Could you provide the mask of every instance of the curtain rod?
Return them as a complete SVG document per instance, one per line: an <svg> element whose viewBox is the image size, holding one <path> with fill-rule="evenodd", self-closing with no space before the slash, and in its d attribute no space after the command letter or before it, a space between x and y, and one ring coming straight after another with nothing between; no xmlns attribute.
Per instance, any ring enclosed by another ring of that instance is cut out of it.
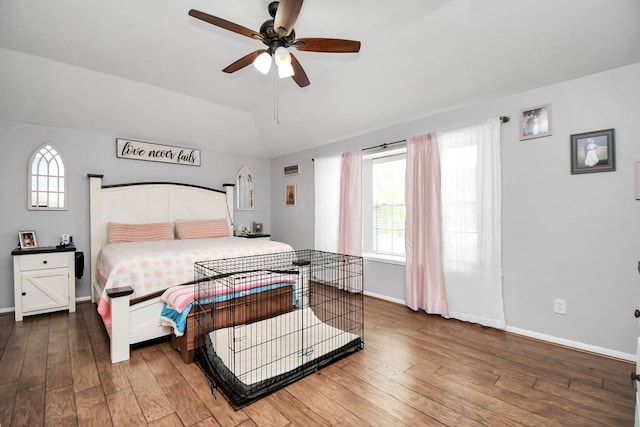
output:
<svg viewBox="0 0 640 427"><path fill-rule="evenodd" d="M385 143L371 147L363 148L362 151L365 151L375 149L385 149L389 146L401 143L405 143L407 139L403 139L403 140L394 141L394 142ZM503 123L506 123L510 121L510 117L508 116L499 116L499 120ZM315 158L312 158L312 161L315 161Z"/></svg>
<svg viewBox="0 0 640 427"><path fill-rule="evenodd" d="M362 151L365 151L375 149L385 149L390 146L393 145L406 142L406 138L402 140L395 141L393 142L385 143L371 147L363 148ZM500 116L499 119L502 123L507 123L511 119L507 116Z"/></svg>

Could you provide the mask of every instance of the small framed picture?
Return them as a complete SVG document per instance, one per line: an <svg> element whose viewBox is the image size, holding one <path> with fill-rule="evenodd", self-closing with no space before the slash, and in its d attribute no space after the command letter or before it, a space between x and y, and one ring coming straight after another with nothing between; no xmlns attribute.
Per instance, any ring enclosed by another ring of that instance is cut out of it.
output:
<svg viewBox="0 0 640 427"><path fill-rule="evenodd" d="M18 231L20 246L21 249L36 248L38 247L35 231Z"/></svg>
<svg viewBox="0 0 640 427"><path fill-rule="evenodd" d="M296 184L286 184L285 189L285 205L288 206L296 206Z"/></svg>
<svg viewBox="0 0 640 427"><path fill-rule="evenodd" d="M571 155L571 174L575 174L596 172L615 171L615 152L614 129L603 130L571 135L570 139Z"/></svg>
<svg viewBox="0 0 640 427"><path fill-rule="evenodd" d="M520 110L520 140L523 140L548 136L552 135L551 116L551 104L547 104Z"/></svg>

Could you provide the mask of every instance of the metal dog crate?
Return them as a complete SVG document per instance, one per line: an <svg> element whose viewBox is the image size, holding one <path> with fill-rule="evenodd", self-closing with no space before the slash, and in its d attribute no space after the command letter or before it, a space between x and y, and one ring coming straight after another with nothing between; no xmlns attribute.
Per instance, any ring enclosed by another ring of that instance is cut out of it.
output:
<svg viewBox="0 0 640 427"><path fill-rule="evenodd" d="M363 274L363 262L361 257L310 250L197 262L195 266L195 309L199 314L196 318L197 331L196 360L207 376L213 390L220 389L235 409L239 408L364 347Z"/></svg>

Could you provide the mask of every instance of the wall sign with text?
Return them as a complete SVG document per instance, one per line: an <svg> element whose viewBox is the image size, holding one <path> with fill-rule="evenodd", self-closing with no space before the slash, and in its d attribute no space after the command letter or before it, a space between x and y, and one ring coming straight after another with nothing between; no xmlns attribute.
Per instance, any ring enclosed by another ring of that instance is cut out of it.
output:
<svg viewBox="0 0 640 427"><path fill-rule="evenodd" d="M116 139L117 157L129 159L150 161L185 165L196 166L200 166L200 150L189 148L172 146L122 139Z"/></svg>

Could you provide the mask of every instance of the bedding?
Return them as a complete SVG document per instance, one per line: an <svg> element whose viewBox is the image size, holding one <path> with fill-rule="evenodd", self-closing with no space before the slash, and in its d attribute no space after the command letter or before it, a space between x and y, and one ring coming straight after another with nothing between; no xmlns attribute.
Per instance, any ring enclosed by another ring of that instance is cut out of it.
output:
<svg viewBox="0 0 640 427"><path fill-rule="evenodd" d="M134 291L130 298L138 298L192 281L194 277L194 265L197 261L238 257L262 254L267 254L293 251L292 247L284 243L263 239L247 239L240 237L220 237L208 239L168 240L116 243L103 246L98 256L96 275L103 288L98 310L106 325L111 325L110 301L106 294L107 289L130 286Z"/></svg>
<svg viewBox="0 0 640 427"><path fill-rule="evenodd" d="M293 289L291 305L295 305L297 296L295 289L296 281L291 279L291 275L272 272L260 272L258 273L242 273L225 278L234 277L241 284L231 289L222 281L214 281L215 285L205 287L208 293L198 295L198 304L207 304L221 302L290 285ZM172 327L176 336L182 336L185 330L187 317L195 300L193 284L176 286L167 289L159 299L164 303L160 318L161 325Z"/></svg>

